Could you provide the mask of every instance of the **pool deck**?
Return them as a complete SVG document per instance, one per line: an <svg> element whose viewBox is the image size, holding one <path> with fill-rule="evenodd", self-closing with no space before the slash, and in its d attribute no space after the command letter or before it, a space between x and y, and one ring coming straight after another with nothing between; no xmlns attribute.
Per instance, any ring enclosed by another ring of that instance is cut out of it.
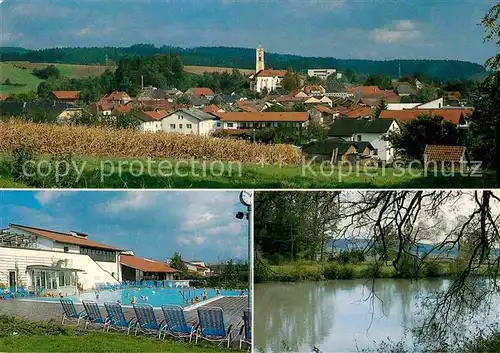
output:
<svg viewBox="0 0 500 353"><path fill-rule="evenodd" d="M0 300L0 315L10 315L24 318L31 321L46 321L53 320L60 323L62 319L62 308L60 302L53 302L31 301L19 299L13 299L11 300ZM239 347L240 329L243 324L242 318L244 309L248 307L248 296L240 297L222 297L201 306L214 307L219 307L223 309L225 318L229 321L232 326L232 347ZM186 311L187 320L191 323L197 322L197 311L194 309ZM133 308L124 305L124 311L128 319L135 317ZM161 321L163 317L161 310L155 310L156 317ZM84 310L83 305L74 303L78 311ZM102 315L106 317L106 312L104 306L100 306ZM245 350L248 347L244 345Z"/></svg>

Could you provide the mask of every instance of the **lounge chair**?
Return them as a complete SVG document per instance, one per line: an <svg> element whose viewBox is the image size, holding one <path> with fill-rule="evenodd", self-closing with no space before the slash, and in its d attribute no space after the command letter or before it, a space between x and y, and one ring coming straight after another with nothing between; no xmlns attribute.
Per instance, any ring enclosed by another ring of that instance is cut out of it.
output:
<svg viewBox="0 0 500 353"><path fill-rule="evenodd" d="M202 307L197 309L199 321L199 328L196 337L196 344L199 338L212 342L227 342L227 347L229 347L231 342L231 333L232 325L228 325L228 322L225 322L222 308L217 307Z"/></svg>
<svg viewBox="0 0 500 353"><path fill-rule="evenodd" d="M251 310L246 308L243 312L243 324L240 330L240 349L242 349L242 344L245 343L251 345L251 333L252 327Z"/></svg>
<svg viewBox="0 0 500 353"><path fill-rule="evenodd" d="M60 324L64 324L65 320L76 319L77 321L77 326L79 326L79 324L80 320L88 318L85 312L86 311L77 312L74 304L72 300L68 299L60 299L60 302L63 308L62 323Z"/></svg>
<svg viewBox="0 0 500 353"><path fill-rule="evenodd" d="M110 327L121 330L127 330L127 336L130 332L131 328L135 326L137 322L135 318L128 320L126 318L121 305L117 303L104 303L104 305L108 314L108 321L107 330L108 332Z"/></svg>
<svg viewBox="0 0 500 353"><path fill-rule="evenodd" d="M165 324L163 319L159 324L155 316L153 308L151 304L133 304L137 319L137 323L135 332L135 336L139 330L145 333L153 333L158 334L158 338L160 338L162 333L165 329Z"/></svg>
<svg viewBox="0 0 500 353"><path fill-rule="evenodd" d="M163 338L164 339L167 333L174 337L181 338L188 338L190 343L192 340L192 338L196 332L197 327L191 325L187 322L183 308L181 306L171 305L163 305L161 306L165 319L166 326L165 328Z"/></svg>
<svg viewBox="0 0 500 353"><path fill-rule="evenodd" d="M103 331L106 330L107 326L109 323L109 319L102 316L97 302L84 300L82 303L84 307L86 314L87 314L85 326L86 330L88 326L90 324L102 324L103 326Z"/></svg>

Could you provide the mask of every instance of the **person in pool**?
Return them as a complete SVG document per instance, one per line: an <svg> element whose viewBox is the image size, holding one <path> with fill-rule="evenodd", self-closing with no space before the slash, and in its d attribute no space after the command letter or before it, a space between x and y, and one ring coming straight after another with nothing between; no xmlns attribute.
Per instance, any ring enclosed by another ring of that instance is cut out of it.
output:
<svg viewBox="0 0 500 353"><path fill-rule="evenodd" d="M137 297L135 296L133 296L131 303L132 304L137 304Z"/></svg>

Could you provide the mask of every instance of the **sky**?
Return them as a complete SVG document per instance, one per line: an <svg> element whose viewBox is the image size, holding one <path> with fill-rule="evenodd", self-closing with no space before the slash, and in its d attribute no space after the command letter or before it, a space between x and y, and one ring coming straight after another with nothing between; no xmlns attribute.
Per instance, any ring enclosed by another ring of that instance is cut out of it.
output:
<svg viewBox="0 0 500 353"><path fill-rule="evenodd" d="M33 49L61 46L128 46L139 43L149 43L185 47L208 46L226 46L254 48L260 43L267 51L308 56L388 60L396 58L403 59L452 59L476 62L482 64L499 49L492 43L483 43L484 31L479 24L481 19L494 4L496 0L122 0L82 0L78 1L58 0L3 0L0 5L1 27L0 46L18 46Z"/></svg>
<svg viewBox="0 0 500 353"><path fill-rule="evenodd" d="M440 204L437 212L430 214L427 210L431 209L430 200L429 196L422 201L422 208L418 216L415 221L415 225L426 230L418 235L418 241L422 243L433 244L439 243L443 241L452 234L451 238L454 239L453 235L458 227L461 227L473 212L478 209L475 199L475 191L464 189L457 195L457 190L448 198ZM346 238L365 238L373 235L373 231L374 222L369 222L369 227L359 227L357 222L351 224L351 218L342 219L339 226L341 230L345 227L349 227L346 233ZM343 208L347 214L354 211L348 209L346 205L361 199L361 194L365 191L344 191L341 195L341 202L348 202ZM490 209L494 219L499 219L500 215L500 202L492 198L490 201ZM378 208L370 214L372 220L377 218L379 210ZM500 191L494 190L494 195L500 198ZM413 196L411 194L407 199L406 206ZM483 194L479 191L479 198ZM429 193L434 190L428 190Z"/></svg>
<svg viewBox="0 0 500 353"><path fill-rule="evenodd" d="M89 235L89 239L123 249L134 251L135 255L164 261L178 251L185 260L195 260L213 262L232 258L246 261L248 246L248 221L235 218L236 212L246 210L239 200L239 191L35 191L5 191L0 191L0 228L5 228L11 223L48 229L67 233L71 230L80 231Z"/></svg>

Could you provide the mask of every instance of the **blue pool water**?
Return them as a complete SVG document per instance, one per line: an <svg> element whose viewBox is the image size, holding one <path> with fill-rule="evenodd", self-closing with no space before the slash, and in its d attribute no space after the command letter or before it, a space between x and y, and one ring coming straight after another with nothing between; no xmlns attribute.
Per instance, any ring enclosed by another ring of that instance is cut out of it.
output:
<svg viewBox="0 0 500 353"><path fill-rule="evenodd" d="M191 298L203 296L205 291L203 288L189 288L185 289L163 288L126 288L128 289L105 290L98 292L98 299L95 292L91 292L81 293L79 297L64 297L71 299L76 303L85 300L92 300L96 301L100 304L107 302L117 302L118 300L124 305L130 305L134 296L137 298L137 303L148 303L155 307L159 307L164 304L180 305L184 307L192 305ZM219 290L221 296L237 296L241 295L241 290ZM217 296L217 290L212 288L206 288L208 300ZM59 298L49 298L41 297L33 299L45 301L59 301ZM244 295L249 294L245 290Z"/></svg>

